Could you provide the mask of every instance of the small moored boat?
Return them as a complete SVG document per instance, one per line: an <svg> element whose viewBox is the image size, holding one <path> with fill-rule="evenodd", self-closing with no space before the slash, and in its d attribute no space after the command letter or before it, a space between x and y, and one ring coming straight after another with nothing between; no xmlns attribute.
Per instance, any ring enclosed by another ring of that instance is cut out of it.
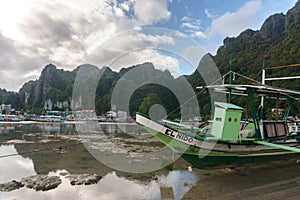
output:
<svg viewBox="0 0 300 200"><path fill-rule="evenodd" d="M214 102L214 115L211 123L205 127L200 128L196 127L189 128L188 126L167 121L160 122L152 120L148 117L140 113L136 113L136 122L144 127L158 139L194 166L200 168L233 164L234 163L250 163L258 161L267 161L276 160L280 158L300 158L300 133L295 131L291 132L287 120L262 120L259 116L259 109L255 107L254 97L268 97L278 99L288 98L290 103L290 99L300 100L300 92L270 86L262 84L256 85L242 85L224 84L222 85L214 85L202 87L213 91L245 96L247 97L252 117L245 121L241 121L241 116L244 109L243 108L228 102Z"/></svg>

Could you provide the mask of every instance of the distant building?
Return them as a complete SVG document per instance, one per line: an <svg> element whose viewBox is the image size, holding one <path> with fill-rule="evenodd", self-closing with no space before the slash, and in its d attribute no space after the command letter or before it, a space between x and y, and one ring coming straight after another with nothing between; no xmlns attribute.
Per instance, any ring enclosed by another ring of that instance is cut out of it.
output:
<svg viewBox="0 0 300 200"><path fill-rule="evenodd" d="M117 119L120 121L126 121L127 117L127 112L123 111L117 111Z"/></svg>
<svg viewBox="0 0 300 200"><path fill-rule="evenodd" d="M109 118L116 118L117 117L117 113L114 111L107 111L106 113L106 117Z"/></svg>
<svg viewBox="0 0 300 200"><path fill-rule="evenodd" d="M2 104L1 107L1 113L3 109L4 110L7 112L10 112L12 109L12 105L10 104Z"/></svg>
<svg viewBox="0 0 300 200"><path fill-rule="evenodd" d="M87 119L91 119L96 117L96 113L95 110L81 110L79 113L80 118Z"/></svg>

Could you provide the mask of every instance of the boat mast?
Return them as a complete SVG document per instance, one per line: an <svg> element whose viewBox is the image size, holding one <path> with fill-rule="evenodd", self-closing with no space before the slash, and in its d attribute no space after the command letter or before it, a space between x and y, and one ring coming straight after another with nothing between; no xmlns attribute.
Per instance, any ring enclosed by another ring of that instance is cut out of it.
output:
<svg viewBox="0 0 300 200"><path fill-rule="evenodd" d="M265 82L265 57L263 58L262 67L262 83L264 86ZM262 94L261 99L261 104L260 105L263 110L264 101L264 97Z"/></svg>
<svg viewBox="0 0 300 200"><path fill-rule="evenodd" d="M230 59L229 66L230 64L229 78L229 84L232 84L233 80L232 65L232 55L231 53ZM231 90L229 90L228 97L228 103L232 102L231 101Z"/></svg>
<svg viewBox="0 0 300 200"><path fill-rule="evenodd" d="M263 120L264 106L264 95L261 96L260 110L259 108L260 112L260 113L257 114L260 115L261 119L261 124L263 124ZM265 61L266 56L264 56L262 63L262 84L265 85L265 73L266 63L266 59ZM259 126L261 138L264 139L264 132L263 128L260 128Z"/></svg>

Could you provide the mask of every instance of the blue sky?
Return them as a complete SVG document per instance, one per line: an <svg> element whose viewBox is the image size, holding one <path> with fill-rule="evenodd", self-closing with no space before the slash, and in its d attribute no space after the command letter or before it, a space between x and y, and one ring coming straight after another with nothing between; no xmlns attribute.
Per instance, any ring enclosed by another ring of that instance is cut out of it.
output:
<svg viewBox="0 0 300 200"><path fill-rule="evenodd" d="M45 65L52 63L61 69L72 70L82 63L90 63L98 66L109 65L115 70L144 62L153 62L156 68L163 70L167 69L175 76L191 72L192 68L187 69L187 64L183 64L183 60L192 56L200 57L204 53L194 47L194 41L206 51L215 54L225 37L236 37L244 30L248 28L258 30L267 17L276 13L285 13L294 6L297 0L83 0L70 0L66 1L52 0L1 0L0 5L0 88L17 91L26 81L37 79ZM164 28L173 32L163 31L151 35L145 31L149 27ZM156 49L165 47L171 51L167 53ZM188 35L190 41L178 39ZM181 59L177 56L185 56Z"/></svg>
<svg viewBox="0 0 300 200"><path fill-rule="evenodd" d="M166 27L176 30L179 30L190 36L206 48L210 53L215 54L217 48L221 45L224 38L228 36L232 37L237 35L242 31L248 28L255 30L259 29L266 18L275 13L286 13L288 9L292 8L296 1L294 0L286 0L282 1L274 0L207 0L174 0L169 2L169 11L172 13L170 19L156 24L154 25ZM218 23L223 23L223 26L218 26Z"/></svg>

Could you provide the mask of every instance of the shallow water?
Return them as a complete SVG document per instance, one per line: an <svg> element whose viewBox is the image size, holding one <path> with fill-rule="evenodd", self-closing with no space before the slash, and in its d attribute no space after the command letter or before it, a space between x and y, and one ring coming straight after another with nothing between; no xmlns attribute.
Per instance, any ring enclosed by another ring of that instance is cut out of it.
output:
<svg viewBox="0 0 300 200"><path fill-rule="evenodd" d="M170 171L165 168L154 172L135 174L119 171L113 168L108 167L93 157L81 142L83 138L78 137L77 130L75 125L59 124L29 124L25 125L13 124L0 125L0 184L32 175L39 174L58 175L63 182L55 189L43 192L24 187L10 192L0 192L0 199L62 199L66 200L71 199L110 199L114 200L123 199L181 199L189 190L191 185L196 184L198 177L195 173L183 170ZM131 126L124 126L120 127L115 125L104 125L102 128L106 134L104 138L114 141L115 147L111 148L103 142L99 142L100 136L94 133L87 135L87 138L92 137L92 144L107 154L111 151L109 157L116 158L111 155L124 153L127 157L122 158L133 158L135 163L131 163L132 166L138 164L143 158L137 159L139 156L144 155L147 150L151 151L156 148L161 148L161 146L155 147L155 141L146 134L138 138L134 136L137 130ZM95 173L103 177L97 184L72 186L67 178L60 173L62 172L70 174L91 173ZM116 148L120 146L122 151L126 150L128 152L121 152ZM141 146L143 150L140 154L136 149L141 149ZM58 147L62 147L62 151L58 150ZM145 140L146 146L141 143ZM124 134L124 129L129 134Z"/></svg>
<svg viewBox="0 0 300 200"><path fill-rule="evenodd" d="M60 176L62 183L55 189L43 192L41 191L37 191L24 187L20 189L9 192L4 192L0 193L0 199L55 199L106 199L114 200L125 199L154 199L152 200L162 199L161 188L169 188L172 190L174 199L181 199L185 193L189 190L188 184L195 184L197 180L196 174L186 171L172 171L167 175L160 175L157 180L153 180L144 183L140 181L133 180L129 180L123 177L118 176L115 172L107 173L97 184L89 185L80 185L72 186L69 180L59 174L67 171L63 170L57 170L59 171L49 173L49 175L56 175Z"/></svg>
<svg viewBox="0 0 300 200"><path fill-rule="evenodd" d="M8 182L12 180L18 180L24 177L31 175L35 175L36 173L34 169L34 165L32 159L28 158L29 157L26 158L20 155L17 155L13 156L0 158L1 159L0 166L0 183L4 183ZM18 153L14 145L10 144L11 145L1 145L0 148L0 156L17 154Z"/></svg>

